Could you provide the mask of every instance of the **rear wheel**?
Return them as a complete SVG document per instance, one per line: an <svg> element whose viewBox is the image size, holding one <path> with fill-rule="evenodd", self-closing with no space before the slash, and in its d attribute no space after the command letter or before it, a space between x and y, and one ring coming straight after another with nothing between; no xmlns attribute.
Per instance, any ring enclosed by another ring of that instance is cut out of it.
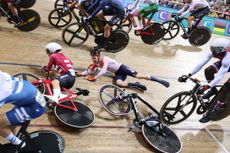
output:
<svg viewBox="0 0 230 153"><path fill-rule="evenodd" d="M154 148L159 151L165 153L177 153L181 151L182 146L180 141L178 137L172 129L159 122L159 121L152 117L145 121L146 123L145 122L142 126L142 133L147 142Z"/></svg>
<svg viewBox="0 0 230 153"><path fill-rule="evenodd" d="M119 99L119 97L126 96L126 93L120 88L114 85L106 84L99 89L98 96L99 101L102 107L109 113L113 115L128 115L132 109L130 101L127 99Z"/></svg>
<svg viewBox="0 0 230 153"><path fill-rule="evenodd" d="M189 38L190 45L191 43L194 46L201 46L205 44L210 40L211 36L211 30L210 32L209 28L205 27L199 27L195 29L194 29L191 34Z"/></svg>
<svg viewBox="0 0 230 153"><path fill-rule="evenodd" d="M167 21L163 23L162 22L162 26L163 26L165 30L165 34L163 38L161 39L166 40L170 40L176 37L178 34L180 30L180 26L179 25L176 21L172 20L168 20L170 21Z"/></svg>
<svg viewBox="0 0 230 153"><path fill-rule="evenodd" d="M62 8L57 8L59 9L55 9L50 12L48 18L49 23L53 26L56 27L63 27L69 24L72 20L72 16L70 12L66 13Z"/></svg>
<svg viewBox="0 0 230 153"><path fill-rule="evenodd" d="M171 97L165 102L161 108L160 112L160 116L162 121L167 124L176 124L181 122L188 118L194 111L196 107L197 103L197 100L195 95L188 91L184 91L176 94Z"/></svg>
<svg viewBox="0 0 230 153"><path fill-rule="evenodd" d="M63 30L62 37L63 41L70 46L77 47L75 46L80 46L82 44L88 39L89 33L88 29L86 28L85 27L82 23L73 23L69 25Z"/></svg>
<svg viewBox="0 0 230 153"><path fill-rule="evenodd" d="M78 108L77 109L76 111L65 108L61 106L62 105L72 107L73 104L69 101L60 102L60 103L61 105L57 105L55 105L54 109L55 115L60 121L66 125L77 128L84 128L88 127L93 124L93 123L95 119L94 113L92 111L89 107L82 103L74 101L74 105Z"/></svg>

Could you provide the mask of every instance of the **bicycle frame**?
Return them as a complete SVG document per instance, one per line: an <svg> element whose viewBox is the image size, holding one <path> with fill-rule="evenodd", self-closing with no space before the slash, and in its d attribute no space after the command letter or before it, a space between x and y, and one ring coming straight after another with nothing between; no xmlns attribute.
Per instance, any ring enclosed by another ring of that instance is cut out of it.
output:
<svg viewBox="0 0 230 153"><path fill-rule="evenodd" d="M61 90L67 92L68 95L66 97L59 99L58 103L54 102L51 104L71 110L76 111L78 111L78 109L74 103L74 101L72 99L78 96L77 94L69 90L62 87ZM41 83L43 84L45 89L45 93L43 94L52 95L51 82L51 80L47 79L45 80L36 80L31 82L32 84L36 86L37 85L41 84ZM63 105L60 103L65 101L70 101L72 105L72 106Z"/></svg>

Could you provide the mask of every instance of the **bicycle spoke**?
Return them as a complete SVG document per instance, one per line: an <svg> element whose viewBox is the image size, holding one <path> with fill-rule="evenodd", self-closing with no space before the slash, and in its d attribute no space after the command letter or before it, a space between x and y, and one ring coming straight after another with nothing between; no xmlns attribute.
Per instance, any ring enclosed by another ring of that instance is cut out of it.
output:
<svg viewBox="0 0 230 153"><path fill-rule="evenodd" d="M188 114L184 114L186 113L182 110L180 111L181 115L183 115L185 118L187 115Z"/></svg>
<svg viewBox="0 0 230 153"><path fill-rule="evenodd" d="M106 94L104 95L106 95L112 99L115 97L111 95L105 91L101 91L104 93Z"/></svg>

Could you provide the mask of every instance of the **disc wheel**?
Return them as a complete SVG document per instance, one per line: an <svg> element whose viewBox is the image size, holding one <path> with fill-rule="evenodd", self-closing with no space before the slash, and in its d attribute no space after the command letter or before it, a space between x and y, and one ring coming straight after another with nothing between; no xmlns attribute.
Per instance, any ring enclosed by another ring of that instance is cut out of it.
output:
<svg viewBox="0 0 230 153"><path fill-rule="evenodd" d="M166 40L170 40L176 37L178 34L180 30L180 26L179 25L176 21L172 20L168 20L170 21L167 21L163 23L162 22L162 26L163 26L165 30L165 34L163 38L161 39Z"/></svg>
<svg viewBox="0 0 230 153"><path fill-rule="evenodd" d="M49 23L53 26L56 27L64 27L69 24L72 20L72 16L70 12L66 13L62 8L57 8L59 9L55 9L50 12L48 18Z"/></svg>
<svg viewBox="0 0 230 153"><path fill-rule="evenodd" d="M120 88L114 85L106 84L99 89L98 96L99 101L102 107L109 113L113 115L119 115L117 116L128 115L132 109L130 101L127 99L119 99L119 97L126 96L126 93Z"/></svg>
<svg viewBox="0 0 230 153"><path fill-rule="evenodd" d="M82 103L74 101L74 105L76 105L77 109L76 111L65 108L61 106L62 105L63 105L68 106L73 106L71 102L69 101L65 101L60 103L61 105L59 106L60 105L56 105L54 108L55 115L60 121L66 125L70 126L71 127L80 128L84 128L88 127L93 124L94 120L95 120L95 116L91 109L89 107Z"/></svg>
<svg viewBox="0 0 230 153"><path fill-rule="evenodd" d="M83 24L78 22L79 23L73 23L69 25L63 30L62 37L63 41L70 46L76 47L81 45L82 44L88 39L89 33L88 29L84 27L84 25Z"/></svg>
<svg viewBox="0 0 230 153"><path fill-rule="evenodd" d="M201 46L205 44L209 41L211 37L211 33L209 29L210 28L204 27L199 27L195 29L194 29L191 34L189 38L190 45L191 43L194 46Z"/></svg>
<svg viewBox="0 0 230 153"><path fill-rule="evenodd" d="M161 123L153 118L151 118L144 122L150 122L147 124L143 124L142 127L142 133L146 141L148 142L150 146L159 151L163 153L177 153L181 151L182 146L180 141L178 137L172 129ZM159 126L156 125L159 124ZM160 129L162 130L159 130Z"/></svg>
<svg viewBox="0 0 230 153"><path fill-rule="evenodd" d="M188 91L185 91L178 93L169 98L163 105L160 111L160 116L162 121L167 124L176 124L181 122L188 118L194 111L196 107L197 103L197 99L196 99L195 95Z"/></svg>

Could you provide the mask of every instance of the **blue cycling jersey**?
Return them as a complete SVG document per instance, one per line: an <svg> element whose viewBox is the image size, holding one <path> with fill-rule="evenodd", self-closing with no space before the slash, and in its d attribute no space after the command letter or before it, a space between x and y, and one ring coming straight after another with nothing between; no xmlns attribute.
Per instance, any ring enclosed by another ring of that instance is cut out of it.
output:
<svg viewBox="0 0 230 153"><path fill-rule="evenodd" d="M89 13L93 10L94 10L89 17L89 19L97 15L99 11L100 12L102 10L108 9L109 8L113 10L114 15L119 14L124 11L125 7L123 2L118 0L97 0L85 11L88 13Z"/></svg>

